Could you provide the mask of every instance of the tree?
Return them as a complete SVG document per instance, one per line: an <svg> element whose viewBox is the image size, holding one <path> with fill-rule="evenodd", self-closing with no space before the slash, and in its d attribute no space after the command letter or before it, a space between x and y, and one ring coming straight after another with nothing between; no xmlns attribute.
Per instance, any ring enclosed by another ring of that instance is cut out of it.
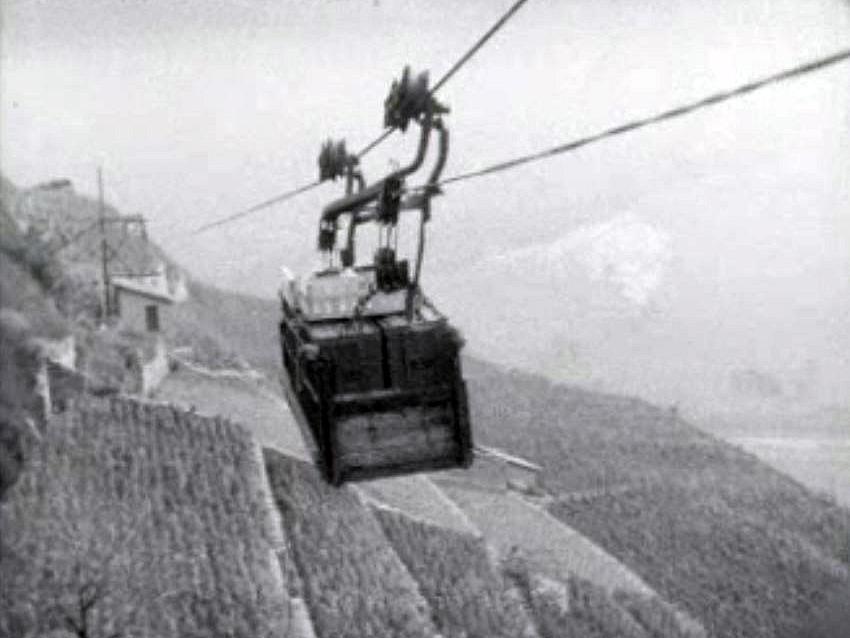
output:
<svg viewBox="0 0 850 638"><path fill-rule="evenodd" d="M39 398L36 391L37 383L37 372L40 364L38 349L30 340L30 328L26 319L19 313L3 308L0 312L0 501L18 478L23 468L29 428L27 420L38 405Z"/></svg>

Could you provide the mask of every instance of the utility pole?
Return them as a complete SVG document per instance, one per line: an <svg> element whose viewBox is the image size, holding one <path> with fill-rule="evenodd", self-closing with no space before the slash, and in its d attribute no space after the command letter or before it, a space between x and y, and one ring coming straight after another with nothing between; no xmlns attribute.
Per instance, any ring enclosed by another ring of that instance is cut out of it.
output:
<svg viewBox="0 0 850 638"><path fill-rule="evenodd" d="M97 171L98 189L99 213L99 228L101 239L101 290L102 294L101 313L101 323L105 324L110 314L111 314L109 269L108 264L109 260L107 239L103 182L102 167L98 167Z"/></svg>
<svg viewBox="0 0 850 638"><path fill-rule="evenodd" d="M112 302L111 288L113 276L144 278L161 276L161 271L139 272L139 267L128 266L119 254L123 241L116 249L110 246L107 229L118 224L126 233L128 228L133 227L139 228L143 242L148 243L146 220L142 214L125 216L117 215L107 216L105 200L102 167L98 166L97 171L98 199L98 214L96 220L70 237L63 240L61 244L52 250L51 255L63 250L81 239L97 228L100 235L99 257L101 274L99 278L101 315L100 322L103 326L115 311ZM110 273L110 263L114 259L124 264L127 272ZM44 187L53 190L71 184L67 180L55 180Z"/></svg>

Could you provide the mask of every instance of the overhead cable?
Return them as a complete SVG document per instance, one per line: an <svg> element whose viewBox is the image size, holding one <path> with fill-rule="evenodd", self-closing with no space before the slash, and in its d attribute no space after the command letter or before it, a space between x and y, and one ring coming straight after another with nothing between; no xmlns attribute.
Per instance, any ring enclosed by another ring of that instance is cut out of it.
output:
<svg viewBox="0 0 850 638"><path fill-rule="evenodd" d="M505 25L508 21L528 0L517 0L473 45L434 85L428 93L432 97L460 68L466 64L489 39ZM357 153L357 158L360 159L390 136L394 131L395 127L388 127L374 140Z"/></svg>
<svg viewBox="0 0 850 638"><path fill-rule="evenodd" d="M517 0L499 19L441 78L429 92L431 96L441 87L497 32L501 29L504 25L528 0ZM321 181L316 181L299 187L255 205L250 208L233 214L204 225L194 230L191 234L197 234L226 224L256 212L310 190L319 185ZM385 129L380 135L356 154L357 159L360 159L388 138L396 129L391 127Z"/></svg>
<svg viewBox="0 0 850 638"><path fill-rule="evenodd" d="M718 92L696 101L670 109L649 117L633 120L627 123L587 136L551 147L545 150L525 155L491 165L484 168L448 177L440 182L440 186L446 185L505 171L523 165L573 151L593 143L686 115L691 113L747 94L770 85L817 71L850 59L850 48L747 83L731 89Z"/></svg>
<svg viewBox="0 0 850 638"><path fill-rule="evenodd" d="M318 180L304 185L264 201L249 208L230 215L201 226L192 232L192 234L198 234L207 230L218 227L246 216L275 204L285 201L291 198L308 191L320 185L321 181Z"/></svg>

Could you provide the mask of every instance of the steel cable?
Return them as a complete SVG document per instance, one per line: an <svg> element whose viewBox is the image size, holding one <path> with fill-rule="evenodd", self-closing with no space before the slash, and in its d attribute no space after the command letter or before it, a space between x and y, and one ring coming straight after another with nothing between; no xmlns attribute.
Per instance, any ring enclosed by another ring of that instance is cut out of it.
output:
<svg viewBox="0 0 850 638"><path fill-rule="evenodd" d="M490 38L504 26L507 22L528 0L517 0L473 45L437 82L429 91L429 95L433 96L461 67L465 65ZM395 131L395 127L388 127L378 137L357 153L356 157L360 159L384 141Z"/></svg>
<svg viewBox="0 0 850 638"><path fill-rule="evenodd" d="M484 35L479 38L475 43L440 79L428 93L432 96L441 87L497 32L504 26L507 22L528 0L517 0ZM317 181L297 188L277 196L244 210L201 226L190 234L195 235L231 222L310 190L319 185L322 181ZM395 128L387 128L374 140L356 154L358 160L364 156L388 138L394 132Z"/></svg>
<svg viewBox="0 0 850 638"><path fill-rule="evenodd" d="M487 167L449 177L438 183L439 187L508 170L533 162L573 151L587 145L655 124L683 116L698 110L709 107L752 92L771 84L795 78L833 65L850 59L850 49L846 49L826 57L804 63L795 67L752 81L732 89L718 92L699 100L667 110L652 116L635 120L594 134L555 146L545 150L497 163ZM420 190L425 187L419 187L415 190Z"/></svg>
<svg viewBox="0 0 850 638"><path fill-rule="evenodd" d="M194 230L192 234L198 234L205 231L231 222L270 206L284 201L310 190L320 185L321 181L317 180L308 184L299 187L255 205L251 207L228 216L206 224Z"/></svg>

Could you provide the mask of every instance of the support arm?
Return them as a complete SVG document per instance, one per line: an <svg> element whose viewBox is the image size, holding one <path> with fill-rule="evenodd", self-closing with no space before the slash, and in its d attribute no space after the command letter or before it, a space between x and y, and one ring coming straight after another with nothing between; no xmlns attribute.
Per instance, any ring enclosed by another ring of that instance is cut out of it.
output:
<svg viewBox="0 0 850 638"><path fill-rule="evenodd" d="M429 109L425 114L420 124L421 130L417 153L412 163L395 171L383 179L359 192L348 195L331 203L323 210L322 221L335 221L340 215L351 212L379 199L384 191L385 184L401 180L418 170L421 166L427 153L429 139L432 126L433 115Z"/></svg>

